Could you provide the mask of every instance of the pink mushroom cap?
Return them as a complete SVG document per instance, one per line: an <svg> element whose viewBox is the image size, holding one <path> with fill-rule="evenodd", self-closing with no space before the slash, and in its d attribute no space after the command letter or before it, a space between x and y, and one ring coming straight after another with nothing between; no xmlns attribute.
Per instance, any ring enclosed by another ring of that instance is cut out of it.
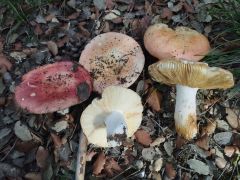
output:
<svg viewBox="0 0 240 180"><path fill-rule="evenodd" d="M93 78L93 90L102 93L105 88L112 85L118 85L124 87L128 87L132 85L137 79L141 73L144 67L145 59L143 52L139 44L131 37L127 35L121 33L113 32L107 32L109 33L104 33L97 36L90 41L82 52L79 63L85 68L89 71Z"/></svg>
<svg viewBox="0 0 240 180"><path fill-rule="evenodd" d="M62 61L42 66L35 69L29 72L22 77L22 82L16 87L15 92L15 99L17 104L22 108L32 113L39 114L47 113L65 109L69 107L82 102L86 100L90 96L92 89L92 81L90 76L88 72L84 68L77 64L73 62L69 61Z"/></svg>

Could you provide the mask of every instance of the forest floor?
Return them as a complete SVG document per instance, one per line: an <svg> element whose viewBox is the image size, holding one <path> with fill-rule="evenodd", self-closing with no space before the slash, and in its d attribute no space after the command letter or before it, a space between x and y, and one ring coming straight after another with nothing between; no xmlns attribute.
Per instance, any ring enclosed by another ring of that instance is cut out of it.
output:
<svg viewBox="0 0 240 180"><path fill-rule="evenodd" d="M14 1L6 0L1 0L0 9L0 120L0 179L27 179L31 180L74 179L76 166L79 138L81 131L79 120L81 113L98 94L94 92L87 101L69 108L69 112L62 114L58 112L39 115L28 113L16 105L14 98L15 87L21 82L21 78L24 74L37 67L64 59L78 62L81 52L89 41L99 34L113 31L126 34L134 38L142 47L145 57L145 67L138 79L130 88L141 95L144 108L142 124L137 132L126 144L116 148L99 148L91 144L88 147L85 179L178 179L240 179L239 164L240 156L239 152L240 144L240 71L239 30L232 26L240 22L240 2L233 0L233 9L227 10L220 6L219 0L95 0L72 0L56 1L18 0ZM199 90L197 94L197 108L199 133L193 140L187 141L178 136L175 130L173 114L175 105L175 87L152 82L146 67L158 60L151 56L144 47L143 40L144 33L149 26L156 23L167 23L169 27L186 26L196 30L206 36L209 40L213 51L203 61L208 62L210 66L218 66L229 70L234 73L235 86L227 90ZM239 15L234 21L229 18L236 11ZM232 6L226 2L226 7Z"/></svg>

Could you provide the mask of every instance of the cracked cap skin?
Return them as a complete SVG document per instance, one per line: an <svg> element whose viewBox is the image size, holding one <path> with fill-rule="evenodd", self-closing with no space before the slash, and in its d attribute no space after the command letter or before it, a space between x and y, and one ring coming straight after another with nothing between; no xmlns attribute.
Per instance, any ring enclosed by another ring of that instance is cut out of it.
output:
<svg viewBox="0 0 240 180"><path fill-rule="evenodd" d="M169 85L173 85L177 84L194 88L207 89L218 89L216 88L224 89L232 87L234 84L233 76L231 72L228 71L221 68L215 67L209 67L208 64L200 62L194 62L181 60L169 59L165 59L167 60L157 62L153 64L148 67L149 74L150 74L153 80Z"/></svg>

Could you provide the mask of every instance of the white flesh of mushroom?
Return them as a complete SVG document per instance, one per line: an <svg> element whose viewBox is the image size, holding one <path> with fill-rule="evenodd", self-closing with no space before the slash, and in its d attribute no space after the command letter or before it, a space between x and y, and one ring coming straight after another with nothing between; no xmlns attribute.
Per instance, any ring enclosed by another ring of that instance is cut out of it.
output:
<svg viewBox="0 0 240 180"><path fill-rule="evenodd" d="M108 142L109 147L115 147L121 145L122 142L117 138L112 138L115 137L117 135L125 135L126 137L127 126L126 122L125 122L123 113L119 111L113 111L106 117L105 122L107 132L107 136Z"/></svg>
<svg viewBox="0 0 240 180"><path fill-rule="evenodd" d="M189 117L195 117L196 120L196 94L198 90L198 88L192 88L187 86L177 85L176 86L176 103L174 116L175 122L176 127L183 127L190 128L192 127L188 127L189 123ZM188 131L192 131L192 135L193 137L196 135L197 131L197 129L191 129Z"/></svg>

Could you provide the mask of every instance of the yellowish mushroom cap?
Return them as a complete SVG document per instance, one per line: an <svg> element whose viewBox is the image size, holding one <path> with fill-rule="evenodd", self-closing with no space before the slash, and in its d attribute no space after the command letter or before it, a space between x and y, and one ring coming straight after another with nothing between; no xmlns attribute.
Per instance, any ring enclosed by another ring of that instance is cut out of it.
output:
<svg viewBox="0 0 240 180"><path fill-rule="evenodd" d="M135 92L129 89L118 86L109 86L103 91L101 99L94 99L92 103L84 110L81 116L80 122L81 122L82 129L88 140L88 142L96 145L102 147L108 147L107 136L107 132L105 122L106 119L113 111L122 113L127 126L126 133L127 137L131 137L139 127L141 123L142 119L142 114L143 108L140 96Z"/></svg>
<svg viewBox="0 0 240 180"><path fill-rule="evenodd" d="M160 23L152 25L148 28L144 35L144 44L149 53L154 56L161 60L161 59L170 58L182 59L194 61L199 61L208 53L210 49L210 45L208 40L205 36L198 32L192 29L186 27L180 26L175 29L176 30L169 28L166 24Z"/></svg>
<svg viewBox="0 0 240 180"><path fill-rule="evenodd" d="M148 67L149 73L155 81L170 85L178 84L194 88L209 89L214 89L221 88L223 89L232 87L234 84L233 76L231 72L228 71L221 68L215 67L210 67L205 63L198 62L182 61L184 60L177 61L174 59L167 59L169 60L160 61L151 65Z"/></svg>

